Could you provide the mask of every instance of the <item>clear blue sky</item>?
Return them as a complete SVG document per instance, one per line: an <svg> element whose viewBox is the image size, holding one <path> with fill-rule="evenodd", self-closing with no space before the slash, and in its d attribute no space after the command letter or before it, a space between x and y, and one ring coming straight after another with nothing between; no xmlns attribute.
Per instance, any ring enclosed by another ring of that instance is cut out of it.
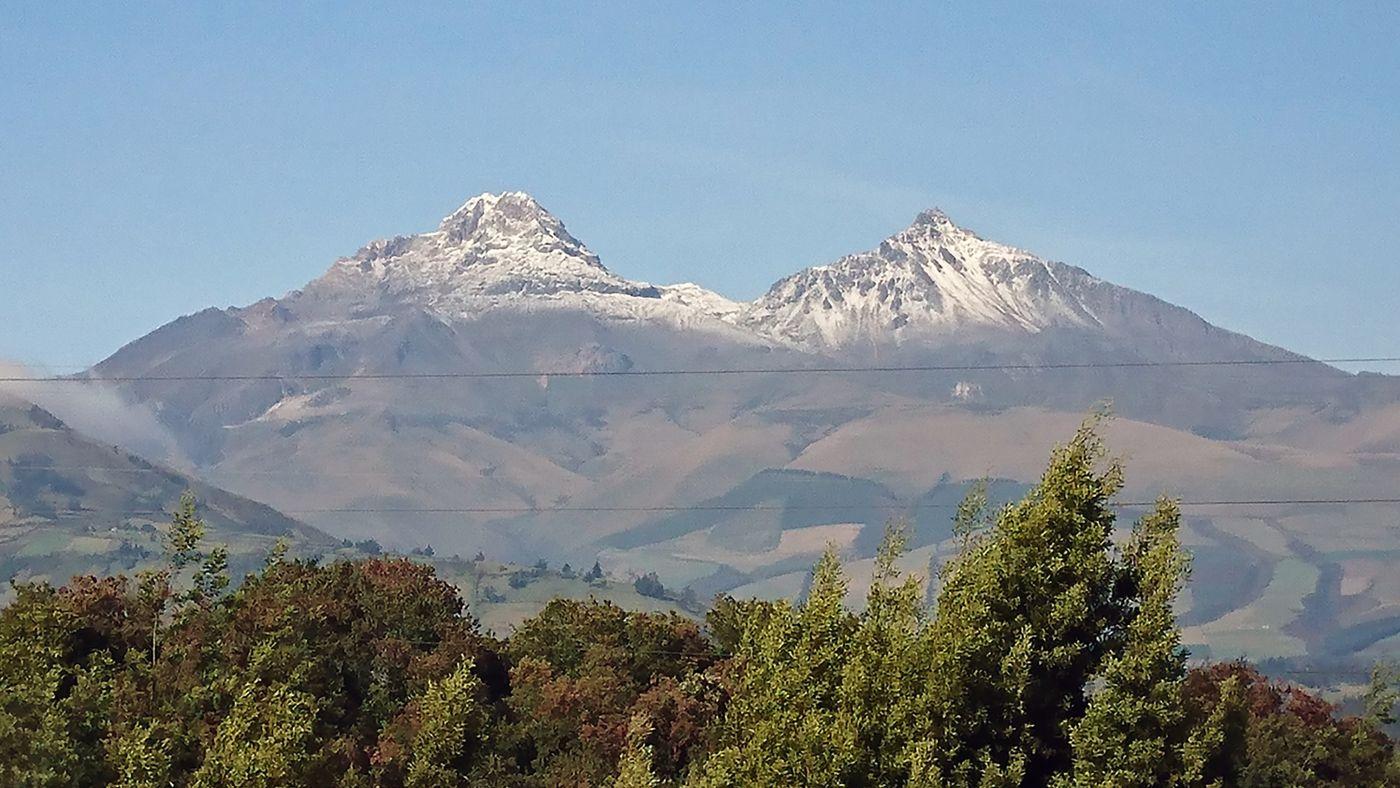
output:
<svg viewBox="0 0 1400 788"><path fill-rule="evenodd" d="M694 280L734 297L754 297L781 275L872 245L933 204L973 229L1180 303L1223 325L1314 355L1400 354L1400 4L1386 3L835 4L777 11L778 4L426 4L270 3L202 4L7 3L0 25L0 357L60 364L93 362L167 320L209 305L243 304L298 287L371 238L426 229L467 197L484 190L528 189L622 275L659 282Z"/></svg>

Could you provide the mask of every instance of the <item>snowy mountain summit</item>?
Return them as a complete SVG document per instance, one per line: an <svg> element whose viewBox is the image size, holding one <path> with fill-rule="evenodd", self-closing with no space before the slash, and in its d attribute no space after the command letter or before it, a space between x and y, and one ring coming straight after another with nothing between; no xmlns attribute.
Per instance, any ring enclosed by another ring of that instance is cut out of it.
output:
<svg viewBox="0 0 1400 788"><path fill-rule="evenodd" d="M568 232L563 223L524 191L476 195L445 218L433 232L373 241L351 257L340 259L324 277L307 287L313 293L365 295L412 301L448 319L465 319L493 310L533 311L555 309L584 311L611 320L656 320L682 327L718 330L728 334L743 334L733 325L742 305L693 284L660 287L627 279L608 270L591 250Z"/></svg>
<svg viewBox="0 0 1400 788"><path fill-rule="evenodd" d="M913 339L936 339L950 334L986 331L1038 332L1051 327L1093 327L1100 323L1084 296L1105 283L1072 266L1050 262L1024 251L984 239L954 223L937 208L920 214L912 225L879 244L876 250L845 256L831 264L810 268L781 280L746 310L745 323L800 344L839 348L859 344L900 344Z"/></svg>
<svg viewBox="0 0 1400 788"><path fill-rule="evenodd" d="M1076 267L1043 259L1026 251L985 239L958 225L940 210L929 210L875 248L784 277L754 302L736 302L693 283L661 286L630 280L607 269L596 255L527 193L510 192L474 196L429 232L375 241L335 264L325 276L308 286L306 293L364 304L384 300L410 302L453 322L496 312L531 313L549 310L580 313L609 322L642 322L721 335L745 345L778 346L822 354L872 346L935 346L990 337L1022 337L1058 329L1114 335L1150 343L1168 323L1192 334L1213 329L1191 313L1145 294L1105 282Z"/></svg>
<svg viewBox="0 0 1400 788"><path fill-rule="evenodd" d="M413 297L427 305L450 312L455 308L480 307L522 295L553 299L569 293L618 294L655 298L660 294L648 285L631 282L608 271L586 246L568 233L562 222L542 208L532 197L519 191L475 196L443 220L435 231L372 242L350 257L337 262L325 279L334 285L360 287L372 285L384 292Z"/></svg>

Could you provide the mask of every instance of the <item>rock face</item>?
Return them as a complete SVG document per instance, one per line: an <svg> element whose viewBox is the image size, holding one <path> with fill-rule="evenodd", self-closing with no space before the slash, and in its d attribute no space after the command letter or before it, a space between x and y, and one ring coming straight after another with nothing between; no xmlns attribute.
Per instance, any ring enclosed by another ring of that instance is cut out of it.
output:
<svg viewBox="0 0 1400 788"><path fill-rule="evenodd" d="M123 396L151 405L211 482L285 510L346 509L307 518L330 532L397 545L534 560L541 555L590 561L601 552L618 567L661 572L668 587L796 594L813 553L835 538L859 558L872 550L892 502L941 501L963 480L992 474L1023 483L1087 410L1108 399L1124 421L1119 447L1142 460L1127 467L1140 495L1297 498L1300 485L1326 498L1390 483L1400 470L1400 444L1351 441L1360 423L1382 425L1400 396L1392 379L1358 378L1209 324L1185 309L979 236L932 210L875 248L785 277L754 302L735 302L695 284L655 285L619 277L530 196L518 192L474 197L428 232L372 242L299 291L244 307L183 317L122 349L89 373L125 378ZM1267 577L1282 558L1237 536L1239 528L1290 529L1273 539L1313 546L1295 560L1321 568L1333 512L1243 512L1228 534L1202 522L1198 543ZM913 373L617 375L658 370L791 370L910 365L953 368ZM855 516L841 505L815 512L801 501L842 489L872 505ZM1253 589L1210 590L1216 610L1236 610L1257 602ZM723 517L660 517L655 509L707 503L719 501ZM1300 361L1284 365L1153 367L1158 361ZM945 517L932 516L915 547L937 551Z"/></svg>

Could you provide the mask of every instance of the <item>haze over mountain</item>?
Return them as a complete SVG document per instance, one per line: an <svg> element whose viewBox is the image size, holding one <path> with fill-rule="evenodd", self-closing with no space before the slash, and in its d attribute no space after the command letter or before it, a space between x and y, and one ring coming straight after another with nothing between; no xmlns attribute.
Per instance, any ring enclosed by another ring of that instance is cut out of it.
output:
<svg viewBox="0 0 1400 788"><path fill-rule="evenodd" d="M228 545L234 575L259 565L280 537L299 555L324 552L338 546L336 540L265 505L234 495L168 468L156 465L114 446L100 444L75 431L44 408L0 392L0 580L45 580L60 584L75 574L125 574L156 559L162 551L158 528L166 523L184 491L194 491L212 541ZM10 594L8 586L0 589L0 601Z"/></svg>
<svg viewBox="0 0 1400 788"><path fill-rule="evenodd" d="M240 308L212 309L179 319L118 351L88 374L117 379L125 398L150 405L206 479L307 519L333 534L522 559L548 555L661 573L668 585L771 594L798 594L814 553L835 541L857 566L869 556L884 518L922 501L912 562L925 565L948 551L947 510L970 478L1000 477L1010 490L1033 477L1046 453L1096 403L1111 399L1118 415L1109 443L1127 455L1131 497L1169 493L1194 498L1374 497L1393 486L1400 463L1400 390L1389 377L1355 376L1209 324L1186 309L984 238L931 210L874 249L785 277L754 302L735 302L695 284L657 285L620 278L526 193L475 196L429 232L371 242L298 291ZM1258 647L1283 655L1322 648L1316 621L1357 629L1347 649L1384 648L1400 629L1400 583L1377 569L1400 544L1388 508L1275 508L1190 510L1199 566L1187 633L1231 653ZM805 368L944 366L919 372L802 373ZM560 375L559 373L748 370L744 374ZM1230 361L1220 366L1150 366L1179 361ZM711 506L703 517L654 510ZM1071 368L1085 363L1147 366Z"/></svg>

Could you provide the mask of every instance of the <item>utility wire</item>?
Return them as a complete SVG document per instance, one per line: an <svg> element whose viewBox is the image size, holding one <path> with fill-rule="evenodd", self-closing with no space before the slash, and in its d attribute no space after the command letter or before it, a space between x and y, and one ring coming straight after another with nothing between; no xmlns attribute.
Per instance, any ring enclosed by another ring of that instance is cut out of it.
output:
<svg viewBox="0 0 1400 788"><path fill-rule="evenodd" d="M275 510L287 515L342 514L504 514L534 515L582 513L774 512L797 511L880 511L957 510L958 504L915 504L825 505L669 505L647 506L568 506L546 507L507 506L417 507L334 507ZM1286 506L1400 505L1400 497L1373 497L1369 498L1327 498L1182 500L1174 501L1182 508ZM169 516L171 512L155 509L115 509L79 507L53 511L58 515L93 514L115 514L135 516ZM1109 503L1112 507L1120 509L1148 508L1157 505L1157 501L1124 501Z"/></svg>
<svg viewBox="0 0 1400 788"><path fill-rule="evenodd" d="M1340 364L1400 363L1400 356L1379 357L1185 360L1172 361L1066 362L1003 364L944 364L869 366L828 366L768 368L620 370L579 371L575 370L405 372L281 373L181 375L47 376L0 376L1 383L121 383L213 381L233 382L330 380L399 380L500 379L555 377L565 378L791 374L795 375L1003 371L1031 371L1258 366Z"/></svg>
<svg viewBox="0 0 1400 788"><path fill-rule="evenodd" d="M328 471L322 472L307 470L217 470L208 471L211 477L316 477L339 478L372 478L414 481L415 477L368 471ZM151 467L68 466L9 464L0 461L0 469L7 469L26 471L87 472L103 472L128 474L149 473L166 476L196 476L199 480L208 481L202 474L206 471L189 471L173 468Z"/></svg>

